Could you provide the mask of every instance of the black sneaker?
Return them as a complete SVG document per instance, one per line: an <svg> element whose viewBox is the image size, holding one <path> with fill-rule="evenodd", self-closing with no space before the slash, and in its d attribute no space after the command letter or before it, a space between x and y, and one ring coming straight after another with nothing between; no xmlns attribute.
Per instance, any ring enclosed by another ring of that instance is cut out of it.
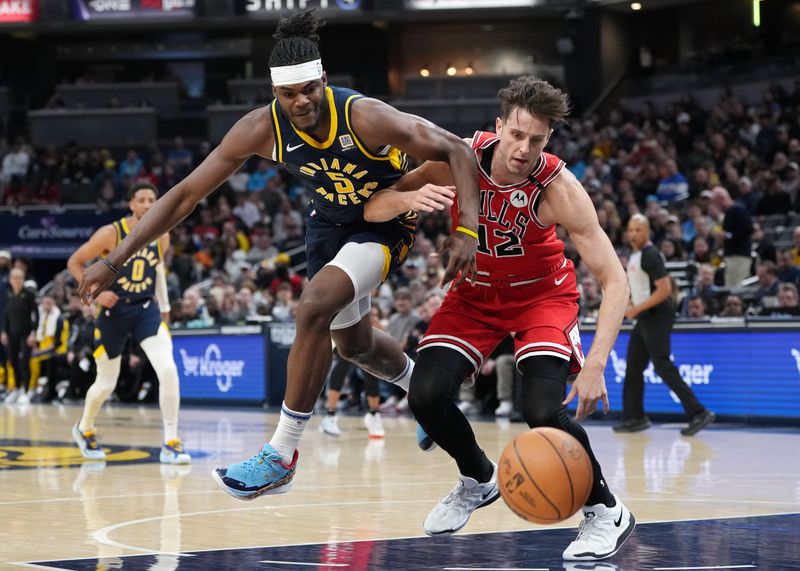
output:
<svg viewBox="0 0 800 571"><path fill-rule="evenodd" d="M646 416L643 417L625 420L621 423L613 427L613 431L620 433L631 433L643 431L651 427L651 420Z"/></svg>
<svg viewBox="0 0 800 571"><path fill-rule="evenodd" d="M683 436L692 436L704 428L713 423L716 417L715 413L707 410L704 410L694 415L690 421L689 425L680 431Z"/></svg>

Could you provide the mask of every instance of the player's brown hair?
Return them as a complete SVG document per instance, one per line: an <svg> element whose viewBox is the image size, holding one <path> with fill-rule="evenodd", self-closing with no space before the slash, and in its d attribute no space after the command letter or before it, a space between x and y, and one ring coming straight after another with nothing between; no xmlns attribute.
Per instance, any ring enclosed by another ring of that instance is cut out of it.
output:
<svg viewBox="0 0 800 571"><path fill-rule="evenodd" d="M570 102L567 94L546 81L533 76L522 76L511 80L510 85L497 92L501 102L501 117L505 122L514 108L522 108L532 114L547 118L551 127L566 121L570 111Z"/></svg>

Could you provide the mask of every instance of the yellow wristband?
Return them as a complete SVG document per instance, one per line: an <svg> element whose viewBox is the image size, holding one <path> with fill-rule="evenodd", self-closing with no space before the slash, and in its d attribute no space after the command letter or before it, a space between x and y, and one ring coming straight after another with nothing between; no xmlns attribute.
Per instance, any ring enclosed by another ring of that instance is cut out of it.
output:
<svg viewBox="0 0 800 571"><path fill-rule="evenodd" d="M476 232L462 226L458 226L456 229L457 232L461 232L477 240L480 238Z"/></svg>

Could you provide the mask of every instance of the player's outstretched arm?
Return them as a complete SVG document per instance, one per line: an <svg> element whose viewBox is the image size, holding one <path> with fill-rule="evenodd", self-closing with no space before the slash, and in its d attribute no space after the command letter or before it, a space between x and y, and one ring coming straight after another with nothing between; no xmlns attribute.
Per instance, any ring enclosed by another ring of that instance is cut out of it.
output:
<svg viewBox="0 0 800 571"><path fill-rule="evenodd" d="M450 260L443 277L443 283L452 280L461 271L459 283L468 277L475 277L477 273L476 260L477 240L469 234L477 236L479 195L477 160L473 151L463 140L420 117L402 112L377 100L366 98L357 101L352 107L352 123L355 131L368 147L374 150L390 144L419 159L443 162L448 164L458 194L459 216L460 223L469 233L457 232L450 237L447 245L450 255Z"/></svg>
<svg viewBox="0 0 800 571"><path fill-rule="evenodd" d="M372 195L365 205L364 218L367 222L384 222L409 211L428 212L450 208L456 195L449 169L446 163L429 161L405 175L391 186Z"/></svg>
<svg viewBox="0 0 800 571"><path fill-rule="evenodd" d="M629 289L624 270L608 237L600 226L594 206L584 189L571 172L564 168L557 179L548 187L539 212L542 223L557 223L564 226L582 259L593 274L597 277L603 293L603 298L600 306L595 337L583 367L564 403L569 403L577 393L579 400L576 417L579 421L597 409L598 402L602 400L604 413L608 411L608 398L603 375L609 354L617 337L629 297Z"/></svg>
<svg viewBox="0 0 800 571"><path fill-rule="evenodd" d="M199 201L214 190L241 166L244 161L255 153L267 157L271 155L273 135L267 107L251 112L234 125L217 148L186 178L171 189L153 205L132 230L130 234L109 253L106 259L108 263L97 262L87 269L79 288L80 299L87 304L100 292L109 286L115 277L112 267L119 269L131 255L173 228L191 213Z"/></svg>

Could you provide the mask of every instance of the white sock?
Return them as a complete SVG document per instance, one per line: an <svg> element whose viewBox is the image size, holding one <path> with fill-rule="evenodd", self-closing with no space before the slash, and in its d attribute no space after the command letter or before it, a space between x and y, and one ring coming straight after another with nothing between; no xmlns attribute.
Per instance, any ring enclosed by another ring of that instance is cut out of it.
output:
<svg viewBox="0 0 800 571"><path fill-rule="evenodd" d="M408 392L411 377L413 372L414 366L414 361L405 354L407 361L406 367L402 373L393 379L387 379L387 383L388 382L396 385Z"/></svg>
<svg viewBox="0 0 800 571"><path fill-rule="evenodd" d="M292 411L283 402L278 426L269 444L281 454L285 463L291 462L294 454L307 423L312 416L313 412L304 413Z"/></svg>

